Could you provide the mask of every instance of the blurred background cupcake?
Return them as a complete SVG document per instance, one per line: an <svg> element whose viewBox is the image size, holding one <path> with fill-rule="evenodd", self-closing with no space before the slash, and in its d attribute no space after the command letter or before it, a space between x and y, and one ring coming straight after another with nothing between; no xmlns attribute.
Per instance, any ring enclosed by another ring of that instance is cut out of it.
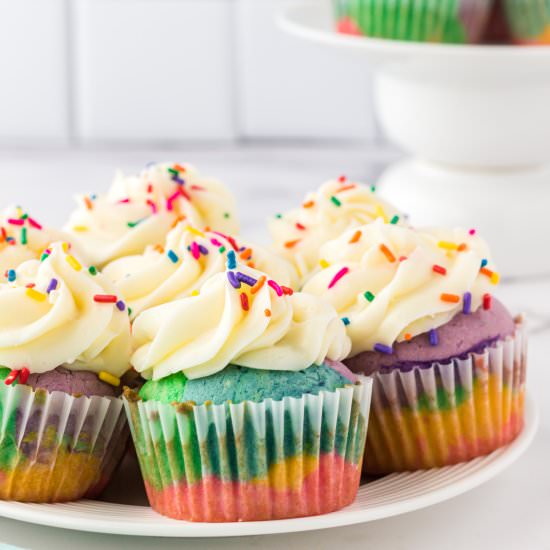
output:
<svg viewBox="0 0 550 550"><path fill-rule="evenodd" d="M491 293L499 278L492 265L487 245L472 231L431 230L423 232L378 222L346 233L325 245L321 251L328 267L307 282L303 291L325 296L338 311L352 341L352 352L344 362L353 372L374 376L373 402L366 454L366 472L377 474L445 466L487 454L513 440L522 429L526 362L526 339L521 319L514 320L505 308Z"/></svg>
<svg viewBox="0 0 550 550"><path fill-rule="evenodd" d="M108 482L126 447L128 431L120 394L120 378L129 368L130 344L130 327L125 304L114 295L108 281L94 269L87 269L72 255L64 251L69 247L57 242L44 255L42 260L31 260L19 266L11 280L0 285L0 425L0 499L30 502L59 502L97 496Z"/></svg>
<svg viewBox="0 0 550 550"><path fill-rule="evenodd" d="M335 7L338 32L380 38L410 41L465 44L477 42L481 39L493 0L335 0Z"/></svg>
<svg viewBox="0 0 550 550"><path fill-rule="evenodd" d="M502 0L505 5L508 21L514 41L520 44L530 44L535 45L550 44L550 3L546 0Z"/></svg>
<svg viewBox="0 0 550 550"><path fill-rule="evenodd" d="M348 354L351 344L333 307L313 296L295 293L256 270L236 263L233 251L228 252L229 269L210 278L197 296L182 299L144 311L132 325L136 351L131 362L148 380L138 394L126 390L126 407L149 500L156 512L178 519L212 522L268 520L322 514L342 508L354 500L359 484L370 401L371 380L353 375L339 360ZM185 331L175 331L174 326L185 327Z"/></svg>

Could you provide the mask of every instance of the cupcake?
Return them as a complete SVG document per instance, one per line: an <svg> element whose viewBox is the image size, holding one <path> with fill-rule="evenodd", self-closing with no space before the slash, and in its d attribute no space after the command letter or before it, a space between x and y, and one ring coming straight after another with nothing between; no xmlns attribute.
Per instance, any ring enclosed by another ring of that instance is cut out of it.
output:
<svg viewBox="0 0 550 550"><path fill-rule="evenodd" d="M493 0L462 0L452 1L402 0L398 2L389 0L335 0L336 25L339 32L347 34L360 35L377 38L411 41L447 43L474 43L479 41L483 33Z"/></svg>
<svg viewBox="0 0 550 550"><path fill-rule="evenodd" d="M35 218L19 207L12 206L4 210L0 215L0 274L8 278L14 274L7 272L16 268L25 261L33 259L39 259L44 251L52 241L62 240L67 236L61 232L45 227Z"/></svg>
<svg viewBox="0 0 550 550"><path fill-rule="evenodd" d="M78 207L72 214L66 227L73 241L78 244L88 262L99 268L119 257L143 253L147 246L163 242L167 234L178 221L183 220L200 229L208 228L233 234L238 232L238 222L236 216L234 199L222 183L216 180L203 177L191 165L167 164L151 164L140 175L128 177L118 174L106 195L83 195L78 198Z"/></svg>
<svg viewBox="0 0 550 550"><path fill-rule="evenodd" d="M550 3L537 0L504 0L508 23L513 37L514 41L520 44L535 45L550 44Z"/></svg>
<svg viewBox="0 0 550 550"><path fill-rule="evenodd" d="M146 309L161 304L198 293L205 282L214 274L225 271L226 254L230 250L234 250L242 261L267 273L282 284L294 287L297 283L297 276L293 267L288 261L256 245L240 244L233 238L219 232L198 230L182 220L169 234L164 244L148 247L143 254L123 257L112 262L104 268L104 273L115 285L128 304L133 318Z"/></svg>
<svg viewBox="0 0 550 550"><path fill-rule="evenodd" d="M342 508L354 500L359 484L370 400L370 380L353 375L339 360L349 353L350 344L342 324L332 307L315 297L290 291L254 268L236 265L233 251L228 252L228 270L214 275L204 284L198 296L186 298L146 310L134 321L133 332L136 350L131 362L148 380L138 394L125 390L125 404L149 500L155 511L173 518L204 522L256 521L321 514Z"/></svg>
<svg viewBox="0 0 550 550"><path fill-rule="evenodd" d="M392 224L402 224L405 218L393 207L376 195L375 188L349 181L344 177L326 182L316 191L307 195L301 207L282 214L276 214L269 222L269 228L276 252L293 262L302 282L319 268L319 247L329 240L336 238L347 229L371 222L378 218Z"/></svg>
<svg viewBox="0 0 550 550"><path fill-rule="evenodd" d="M522 429L526 362L525 351L526 339L521 319L513 319L505 307L491 295L499 276L494 269L486 243L472 231L454 230L427 230L423 232L378 222L346 233L325 245L321 251L328 267L308 281L303 291L323 296L337 309L352 341L352 350L345 363L353 372L373 376L373 405L366 454L366 472L378 474L450 465L489 453L513 440Z"/></svg>
<svg viewBox="0 0 550 550"><path fill-rule="evenodd" d="M128 315L124 303L116 298L109 282L93 269L89 271L72 255L64 251L69 248L61 243L54 243L42 261L31 260L20 265L11 281L0 285L0 407L0 499L27 502L61 502L96 496L105 486L126 447L128 432L120 394L120 377L129 368L130 334Z"/></svg>

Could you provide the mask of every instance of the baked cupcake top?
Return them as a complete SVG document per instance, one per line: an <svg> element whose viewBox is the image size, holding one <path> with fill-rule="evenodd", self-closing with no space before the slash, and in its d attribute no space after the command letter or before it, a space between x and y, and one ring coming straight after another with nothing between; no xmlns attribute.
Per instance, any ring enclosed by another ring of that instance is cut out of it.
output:
<svg viewBox="0 0 550 550"><path fill-rule="evenodd" d="M8 271L16 268L22 263L28 260L40 258L43 252L52 241L61 240L65 237L62 232L46 227L32 216L19 207L12 206L5 209L0 215L0 273L8 277Z"/></svg>
<svg viewBox="0 0 550 550"><path fill-rule="evenodd" d="M234 250L243 263L267 273L282 284L289 286L296 284L297 277L293 266L286 260L256 245L252 246L237 243L235 239L219 232L201 231L189 225L188 221L182 221L169 233L163 247L159 245L148 247L143 254L123 257L116 260L106 266L103 272L116 286L131 310L131 318L135 317L145 309L191 295L197 294L203 285L212 275L225 271L226 254L230 250Z"/></svg>
<svg viewBox="0 0 550 550"><path fill-rule="evenodd" d="M352 342L352 356L364 351L377 351L391 355L394 343L409 340L420 334L429 333L434 345L437 340L437 328L447 323L459 312L470 313L481 307L490 308L491 292L500 277L493 269L488 246L474 231L437 229L415 230L378 221L346 232L338 238L325 244L321 249L321 255L327 267L310 279L303 291L324 297L332 304L341 316Z"/></svg>
<svg viewBox="0 0 550 550"><path fill-rule="evenodd" d="M269 228L276 250L295 264L299 276L303 279L319 268L319 247L329 240L336 238L348 229L366 224L380 217L385 223L400 224L404 222L403 215L375 194L375 188L341 178L326 182L317 191L307 194L301 207L282 214L277 214L269 220Z"/></svg>
<svg viewBox="0 0 550 550"><path fill-rule="evenodd" d="M31 260L20 265L15 272L13 280L0 284L0 365L14 369L25 369L31 373L42 373L60 366L72 370L84 370L118 377L128 369L131 343L129 320L124 302L118 299L110 282L93 268L87 269L69 252L66 243L54 243L44 255L43 260Z"/></svg>
<svg viewBox="0 0 550 550"><path fill-rule="evenodd" d="M332 306L316 297L301 293L293 293L291 289L281 286L262 272L243 265L237 265L235 251L229 251L227 259L228 269L211 277L203 286L198 295L161 305L147 310L138 316L133 325L133 334L136 351L131 360L132 364L144 377L155 380L180 372L190 379L205 377L221 371L230 364L257 369L296 371L321 363L326 359L340 360L349 353L350 343L343 326Z"/></svg>
<svg viewBox="0 0 550 550"><path fill-rule="evenodd" d="M235 233L239 230L234 199L225 186L217 180L201 176L192 165L164 164L151 164L137 176L128 176L118 173L109 191L104 195L82 195L78 197L78 207L71 215L66 228L76 243L80 244L83 252L90 263L99 266L120 257L133 254L141 254L147 246L163 242L167 234L177 221L183 220L200 229L207 227L224 232Z"/></svg>

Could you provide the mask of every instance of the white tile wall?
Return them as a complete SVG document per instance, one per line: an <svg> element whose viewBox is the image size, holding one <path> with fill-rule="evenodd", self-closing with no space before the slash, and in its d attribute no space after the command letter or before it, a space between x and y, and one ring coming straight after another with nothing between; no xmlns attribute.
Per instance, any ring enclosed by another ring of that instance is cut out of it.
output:
<svg viewBox="0 0 550 550"><path fill-rule="evenodd" d="M34 142L46 140L55 143L62 143L67 140L69 130L67 100L67 69L65 0L0 0L0 73L2 77L0 87L0 143Z"/></svg>
<svg viewBox="0 0 550 550"><path fill-rule="evenodd" d="M275 20L277 15L288 5L297 0L237 0L237 39L239 86L239 115L242 133L248 137L363 138L373 137L375 132L371 111L370 75L367 67L361 61L331 49L311 44L286 34L277 27Z"/></svg>
<svg viewBox="0 0 550 550"><path fill-rule="evenodd" d="M231 2L226 0L78 0L74 14L76 34L75 77L76 136L85 140L165 141L188 139L228 139L234 137L231 35Z"/></svg>
<svg viewBox="0 0 550 550"><path fill-rule="evenodd" d="M0 89L0 143L40 142L57 143L135 142L166 143L192 140L235 140L241 138L303 138L326 139L372 138L376 133L372 118L369 71L362 60L285 35L276 25L275 17L287 4L301 0L0 0L0 70L3 77Z"/></svg>

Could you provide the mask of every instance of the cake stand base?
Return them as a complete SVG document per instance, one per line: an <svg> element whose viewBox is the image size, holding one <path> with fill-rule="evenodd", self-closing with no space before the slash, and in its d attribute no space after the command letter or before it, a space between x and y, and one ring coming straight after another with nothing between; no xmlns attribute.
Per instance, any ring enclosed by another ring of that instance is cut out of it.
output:
<svg viewBox="0 0 550 550"><path fill-rule="evenodd" d="M381 194L409 215L414 226L429 225L459 226L476 229L490 243L495 261L500 271L509 276L550 274L550 227L548 219L550 207L550 165L530 169L512 170L468 170L412 159L406 159L391 166L383 173L379 182Z"/></svg>

